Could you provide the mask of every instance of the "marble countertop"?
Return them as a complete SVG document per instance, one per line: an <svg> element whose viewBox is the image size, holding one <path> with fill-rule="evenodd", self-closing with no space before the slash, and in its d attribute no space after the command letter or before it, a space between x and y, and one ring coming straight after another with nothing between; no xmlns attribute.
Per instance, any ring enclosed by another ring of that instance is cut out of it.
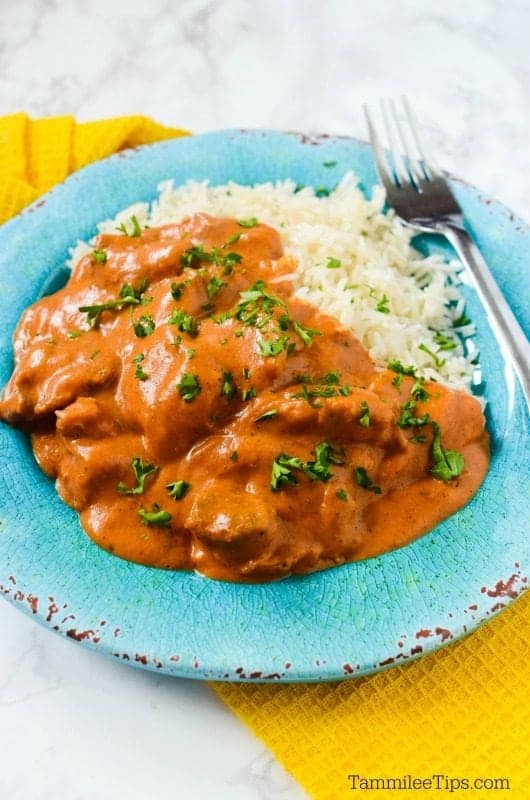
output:
<svg viewBox="0 0 530 800"><path fill-rule="evenodd" d="M231 127L262 127L366 135L360 104L407 93L423 121L442 166L476 184L530 220L528 131L530 127L530 6L526 0L471 0L442 4L434 0L401 0L398 13L392 0L367 5L344 0L252 3L248 0L152 0L148 3L137 0L23 0L1 4L0 41L0 114L26 109L32 115L74 114L83 119L142 112L162 122L200 131ZM202 684L165 678L112 663L40 628L6 603L0 603L0 753L0 796L16 800L114 800L144 798L202 800L298 800L305 795L268 752Z"/></svg>

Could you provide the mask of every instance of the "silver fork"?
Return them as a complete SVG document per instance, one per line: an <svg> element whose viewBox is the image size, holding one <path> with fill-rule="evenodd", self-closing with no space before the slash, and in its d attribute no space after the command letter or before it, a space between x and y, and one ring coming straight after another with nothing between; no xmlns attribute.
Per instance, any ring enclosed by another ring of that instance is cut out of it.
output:
<svg viewBox="0 0 530 800"><path fill-rule="evenodd" d="M403 108L408 127L401 123L394 103L382 104L382 114L388 140L390 155L385 154L368 108L364 107L372 149L379 177L386 191L388 203L405 224L418 232L443 234L453 246L470 275L506 361L512 364L517 374L530 411L530 344L495 281L479 250L465 229L463 213L444 175L431 158L426 157L408 101L403 97Z"/></svg>

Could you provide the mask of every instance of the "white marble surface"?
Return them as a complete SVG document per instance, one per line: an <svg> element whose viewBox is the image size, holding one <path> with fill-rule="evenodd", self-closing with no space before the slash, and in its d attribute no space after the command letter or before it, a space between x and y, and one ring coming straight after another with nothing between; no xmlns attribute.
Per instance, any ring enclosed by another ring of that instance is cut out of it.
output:
<svg viewBox="0 0 530 800"><path fill-rule="evenodd" d="M414 103L431 136L442 165L482 187L530 220L528 132L530 128L530 3L526 0L409 0L362 3L355 0L270 0L260 3L247 1L165 0L0 0L0 114L24 109L35 115L73 113L82 119L138 112L197 131L229 127L269 127L365 135L360 103L405 92ZM0 797L15 800L117 800L122 798L248 800L294 800L304 795L253 736L202 685L167 679L113 664L40 628L5 603L0 603Z"/></svg>

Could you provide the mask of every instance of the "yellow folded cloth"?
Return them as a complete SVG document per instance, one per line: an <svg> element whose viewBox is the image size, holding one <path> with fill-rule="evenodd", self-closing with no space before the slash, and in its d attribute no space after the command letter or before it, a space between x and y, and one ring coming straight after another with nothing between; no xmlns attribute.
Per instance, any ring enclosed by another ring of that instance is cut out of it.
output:
<svg viewBox="0 0 530 800"><path fill-rule="evenodd" d="M411 800L426 798L510 798L514 800L530 800L530 593L492 622L464 640L419 661L371 677L339 683L314 685L274 685L212 684L216 692L243 721L259 736L315 800L338 800L357 797ZM0 118L0 221L4 221L78 167L123 148L187 134L183 131L164 127L144 117L135 116L78 124L70 117L32 120L22 113ZM428 781L417 789L419 780ZM482 780L482 788L472 785ZM382 779L395 780L384 785Z"/></svg>

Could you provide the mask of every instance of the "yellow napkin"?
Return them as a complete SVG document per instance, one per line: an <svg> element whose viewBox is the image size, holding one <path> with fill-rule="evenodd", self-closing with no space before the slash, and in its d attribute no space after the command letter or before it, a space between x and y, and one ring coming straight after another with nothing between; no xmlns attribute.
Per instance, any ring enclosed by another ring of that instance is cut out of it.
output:
<svg viewBox="0 0 530 800"><path fill-rule="evenodd" d="M261 738L312 797L321 800L362 797L408 800L427 798L511 798L515 800L530 800L530 594L466 640L416 662L364 679L322 685L250 685L212 684L216 692L245 723ZM32 120L22 113L0 118L0 221L6 220L71 171L122 148L187 133L159 125L139 115L76 125L72 117ZM431 788L405 789L376 788L380 783L363 784L361 780L400 779L406 787L421 779L432 780ZM510 789L488 788L494 780L508 779ZM485 788L472 787L477 779ZM465 779L472 788L463 788Z"/></svg>

